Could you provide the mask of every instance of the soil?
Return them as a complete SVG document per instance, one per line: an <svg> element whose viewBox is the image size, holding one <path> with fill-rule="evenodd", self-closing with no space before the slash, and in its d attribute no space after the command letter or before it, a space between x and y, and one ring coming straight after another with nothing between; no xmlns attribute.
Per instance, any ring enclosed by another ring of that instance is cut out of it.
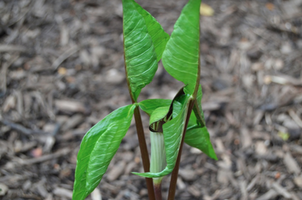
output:
<svg viewBox="0 0 302 200"><path fill-rule="evenodd" d="M0 189L0 199L7 200L39 199L56 200L71 200L77 155L82 137L90 127L117 108L131 103L124 74L122 31L122 3L117 0L84 0L22 0L18 1L2 0L0 4ZM302 0L223 0L204 0L215 12L213 16L201 16L201 84L203 88L203 107L212 142L219 160L215 161L195 149L185 145L183 150L177 187L176 199L180 200L235 200L302 199L302 137ZM119 149L97 189L87 199L97 200L122 199L148 199L144 179L130 173L134 171L142 171L142 167L134 121L131 126ZM149 1L137 0L138 3L156 17L166 31L170 34L183 6L187 1L183 0ZM142 90L139 100L150 98L172 98L182 85L167 74L161 63L152 83ZM149 145L148 124L148 117L143 115L147 141ZM164 197L167 193L169 177L165 177L163 184Z"/></svg>

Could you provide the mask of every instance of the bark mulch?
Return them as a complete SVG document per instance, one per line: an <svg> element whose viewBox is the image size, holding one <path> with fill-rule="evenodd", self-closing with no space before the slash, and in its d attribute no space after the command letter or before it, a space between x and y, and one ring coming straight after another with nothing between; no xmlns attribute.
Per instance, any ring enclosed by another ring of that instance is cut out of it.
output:
<svg viewBox="0 0 302 200"><path fill-rule="evenodd" d="M88 129L116 108L129 104L130 100L125 80L122 39L122 8L121 1L113 0L78 1L74 0L22 0L18 1L2 0L0 4L0 199L7 200L39 199L56 200L71 200L76 163L76 158L81 139ZM302 137L302 0L274 0L270 1L252 0L241 1L237 0L207 0L203 1L216 11L212 17L201 16L201 82L203 89L203 108L213 144L219 160L214 161L195 149L185 146L183 151L177 188L176 199L187 200L237 200L302 199ZM100 185L87 199L97 200L118 199L147 199L147 192L143 178L131 174L132 171L142 171L140 155L134 124L130 128ZM150 1L137 0L141 5L157 18L167 32L171 33L173 25L186 1L182 0ZM172 98L182 85L171 78L160 65L152 83L143 90L140 99L151 98ZM148 143L148 117L143 115ZM168 178L164 179L163 186L165 196L168 189Z"/></svg>

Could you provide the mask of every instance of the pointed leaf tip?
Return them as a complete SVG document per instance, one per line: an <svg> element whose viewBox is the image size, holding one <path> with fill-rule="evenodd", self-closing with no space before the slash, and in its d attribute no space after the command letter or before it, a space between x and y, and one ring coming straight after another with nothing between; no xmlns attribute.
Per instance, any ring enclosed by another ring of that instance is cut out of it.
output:
<svg viewBox="0 0 302 200"><path fill-rule="evenodd" d="M157 61L159 61L161 59L163 51L164 51L166 44L170 37L163 29L162 27L152 15L141 7L140 5L135 2L136 3L134 3L136 7L138 12L141 14L145 21L148 31L148 32L152 39L155 50L157 57Z"/></svg>
<svg viewBox="0 0 302 200"><path fill-rule="evenodd" d="M211 158L215 160L217 160L217 157L213 147L210 140L210 136L206 127L205 126L202 128L194 128L190 130L188 130L185 136L185 143L189 145L198 149L207 155Z"/></svg>
<svg viewBox="0 0 302 200"><path fill-rule="evenodd" d="M205 125L205 121L204 116L202 109L201 103L202 97L202 92L201 85L199 85L196 100L193 109L194 112L191 113L190 119L184 142L191 146L196 148L198 149L207 155L211 158L217 160L217 156L216 155L213 147L210 140L210 136L208 131Z"/></svg>
<svg viewBox="0 0 302 200"><path fill-rule="evenodd" d="M123 0L123 24L124 46L124 53L127 79L131 92L132 99L136 101L141 91L141 89L151 82L154 76L158 66L158 61L160 60L162 53L164 49L169 36L167 33L165 33L160 24L146 11L133 0Z"/></svg>
<svg viewBox="0 0 302 200"><path fill-rule="evenodd" d="M199 11L201 0L190 0L187 4L183 9L180 16L175 24L174 29L164 51L162 61L164 66L168 73L176 79L188 85L189 94L190 92L192 95L196 85L196 82L199 82L199 41L199 20L200 16Z"/></svg>

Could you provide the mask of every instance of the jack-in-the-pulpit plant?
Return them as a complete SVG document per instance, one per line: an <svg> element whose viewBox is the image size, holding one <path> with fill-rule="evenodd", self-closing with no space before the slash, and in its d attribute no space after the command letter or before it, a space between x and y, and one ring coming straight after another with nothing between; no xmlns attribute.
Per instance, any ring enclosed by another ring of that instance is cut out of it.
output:
<svg viewBox="0 0 302 200"><path fill-rule="evenodd" d="M199 9L201 0L190 0L183 9L175 24L171 37L166 33L156 19L133 0L122 0L123 6L123 28L124 56L126 77L132 104L116 109L95 125L87 132L82 140L77 160L73 193L73 200L81 200L86 198L99 184L129 127L134 115L140 149L141 150L144 173L132 172L135 174L146 178L146 183L150 200L161 200L161 181L164 176L172 173L168 198L170 200L174 199L177 178L182 147L184 142L191 146L199 149L213 159L217 159L206 127L201 105L202 91L199 83L200 79L200 30ZM149 99L138 102L137 99L142 89L151 82L158 67L158 63L161 59L165 70L174 78L184 83L184 87L180 89L173 100L163 99ZM140 113L140 109L150 116L151 164L150 163Z"/></svg>

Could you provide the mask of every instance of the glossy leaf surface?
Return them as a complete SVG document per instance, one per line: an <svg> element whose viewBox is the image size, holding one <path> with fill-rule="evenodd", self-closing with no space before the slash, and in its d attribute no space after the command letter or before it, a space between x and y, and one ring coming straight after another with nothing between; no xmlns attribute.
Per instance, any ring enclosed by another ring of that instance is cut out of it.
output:
<svg viewBox="0 0 302 200"><path fill-rule="evenodd" d="M162 57L162 61L164 66L168 73L176 79L182 82L187 85L190 94L193 94L197 81L198 83L199 71L199 20L200 16L199 11L201 0L190 0L186 6L183 9L180 16L175 24L174 29L168 42L165 50Z"/></svg>
<svg viewBox="0 0 302 200"><path fill-rule="evenodd" d="M161 53L165 45L166 34L161 27L151 15L141 8L137 3L132 0L123 0L123 24L124 46L124 50L125 60L127 79L131 92L132 97L135 102L142 88L151 82L153 78L158 66L157 62L160 58ZM165 40L161 41L162 37Z"/></svg>
<svg viewBox="0 0 302 200"><path fill-rule="evenodd" d="M111 160L115 154L118 148L130 125L135 107L135 105L130 105L119 108L108 115L89 130L85 135L81 143L80 149L78 154L77 165L75 175L75 180L73 194L73 199L77 200L81 200L86 198L97 186L100 182L103 176L106 171Z"/></svg>
<svg viewBox="0 0 302 200"><path fill-rule="evenodd" d="M150 124L154 123L154 122L158 121L166 116L166 115L169 111L170 106L164 106L166 107L161 107L157 108L153 111L151 116L150 117Z"/></svg>
<svg viewBox="0 0 302 200"><path fill-rule="evenodd" d="M140 108L146 113L150 116L151 116L152 112L156 109L160 107L163 107L170 106L170 105L172 101L168 99L146 99L148 100L144 100L138 103Z"/></svg>
<svg viewBox="0 0 302 200"><path fill-rule="evenodd" d="M134 3L136 7L138 12L142 15L144 19L149 33L152 39L155 50L157 56L157 60L158 62L161 58L167 42L168 41L170 36L164 31L162 27L152 15L141 7L140 5L135 2L136 3Z"/></svg>

